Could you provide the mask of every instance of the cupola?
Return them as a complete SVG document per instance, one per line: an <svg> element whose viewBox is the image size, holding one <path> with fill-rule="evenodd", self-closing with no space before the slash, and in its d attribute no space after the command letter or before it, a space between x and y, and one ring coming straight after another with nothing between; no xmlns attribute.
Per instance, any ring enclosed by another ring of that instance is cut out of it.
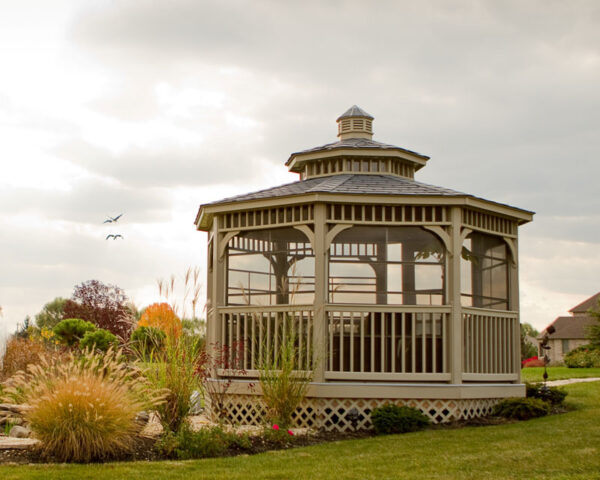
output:
<svg viewBox="0 0 600 480"><path fill-rule="evenodd" d="M353 105L337 119L338 127L338 137L342 140L353 138L361 138L372 139L373 133L372 126L374 117L369 114L356 105Z"/></svg>

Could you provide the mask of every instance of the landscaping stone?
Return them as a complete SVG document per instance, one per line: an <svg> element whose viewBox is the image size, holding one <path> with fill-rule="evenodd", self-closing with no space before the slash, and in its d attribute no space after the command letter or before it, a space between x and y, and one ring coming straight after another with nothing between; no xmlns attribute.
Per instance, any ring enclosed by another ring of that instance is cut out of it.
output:
<svg viewBox="0 0 600 480"><path fill-rule="evenodd" d="M28 449L38 444L39 440L31 438L19 438L0 436L0 450L17 450Z"/></svg>
<svg viewBox="0 0 600 480"><path fill-rule="evenodd" d="M28 428L17 425L16 425L11 428L11 429L9 433L9 437L16 438L29 438L31 434L31 432Z"/></svg>

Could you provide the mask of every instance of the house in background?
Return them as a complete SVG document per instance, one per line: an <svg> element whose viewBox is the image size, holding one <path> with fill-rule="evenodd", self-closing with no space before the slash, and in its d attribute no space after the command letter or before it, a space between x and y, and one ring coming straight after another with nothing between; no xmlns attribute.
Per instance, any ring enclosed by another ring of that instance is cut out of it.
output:
<svg viewBox="0 0 600 480"><path fill-rule="evenodd" d="M598 301L600 298L600 291L570 310L571 316L562 316L557 318L541 332L537 339L538 345L539 357L543 356L545 351L539 346L550 325L554 327L554 333L548 335L550 349L547 354L551 363L562 363L564 355L575 348L588 343L587 334L588 327L597 321L588 313L590 309L598 310Z"/></svg>

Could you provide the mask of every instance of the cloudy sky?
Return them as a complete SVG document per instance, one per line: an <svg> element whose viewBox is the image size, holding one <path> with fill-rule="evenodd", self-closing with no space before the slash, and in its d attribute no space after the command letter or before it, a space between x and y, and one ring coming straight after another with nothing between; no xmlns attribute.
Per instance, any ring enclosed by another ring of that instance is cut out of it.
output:
<svg viewBox="0 0 600 480"><path fill-rule="evenodd" d="M194 230L193 221L200 203L296 180L283 166L290 152L336 140L336 117L354 103L375 116L375 139L412 149L432 157L416 179L536 211L535 221L520 230L522 320L541 327L600 289L600 195L600 4L596 1L301 1L67 1L0 0L0 301L6 330L57 296L71 296L74 285L93 278L122 287L140 307L159 298L155 279L182 275L187 266L199 266L205 276L205 234ZM102 223L107 215L124 214L115 228ZM104 241L108 233L121 233L126 240Z"/></svg>

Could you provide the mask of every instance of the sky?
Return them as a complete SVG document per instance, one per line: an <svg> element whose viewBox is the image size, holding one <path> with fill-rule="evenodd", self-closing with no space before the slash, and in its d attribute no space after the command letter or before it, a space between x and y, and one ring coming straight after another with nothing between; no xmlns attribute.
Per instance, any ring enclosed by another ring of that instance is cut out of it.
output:
<svg viewBox="0 0 600 480"><path fill-rule="evenodd" d="M600 4L596 1L311 1L302 2L221 0L132 1L0 0L0 299L2 328L8 331L57 296L70 297L75 285L92 278L121 287L140 308L159 299L157 281L175 275L180 293L185 269L197 266L205 278L206 233L196 231L193 223L199 204L297 180L284 166L290 153L337 140L335 118L355 103L374 116L374 139L417 151L432 157L415 179L537 212L532 223L519 228L521 319L540 329L600 289L600 198L597 186L600 176ZM106 217L122 214L117 224L103 224ZM104 240L110 234L121 234L125 239Z"/></svg>

